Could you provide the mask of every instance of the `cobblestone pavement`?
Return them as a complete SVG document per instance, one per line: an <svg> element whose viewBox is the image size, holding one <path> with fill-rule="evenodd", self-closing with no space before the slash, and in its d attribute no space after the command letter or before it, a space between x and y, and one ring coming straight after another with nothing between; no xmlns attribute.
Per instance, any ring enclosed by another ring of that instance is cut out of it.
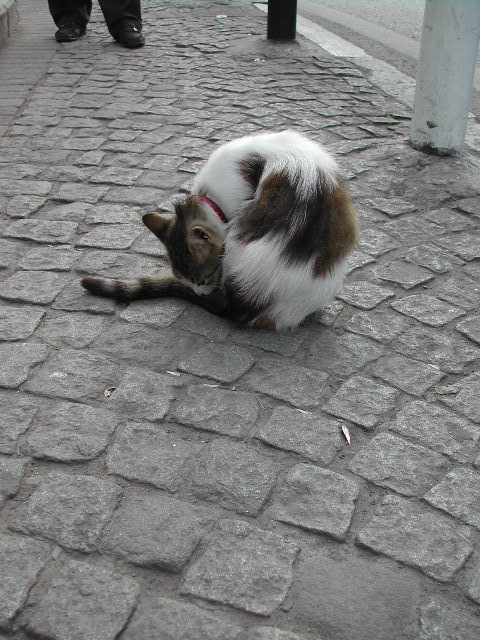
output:
<svg viewBox="0 0 480 640"><path fill-rule="evenodd" d="M266 16L246 2L143 2L147 47L133 52L121 48L109 37L97 4L87 37L69 45L56 45L46 3L21 0L21 31L0 51L0 280L0 390L0 637L105 640L302 640L461 639L480 637L480 569L480 386L479 265L480 159L467 151L461 160L422 155L408 146L409 112L382 93L349 61L332 58L302 39L291 45L266 44ZM163 300L121 305L82 293L80 275L135 276L157 270L164 260L162 249L140 222L141 213L166 206L173 195L188 190L193 174L219 142L251 132L295 127L324 142L336 153L361 216L362 236L339 300L296 332L288 335L246 331L181 301Z"/></svg>

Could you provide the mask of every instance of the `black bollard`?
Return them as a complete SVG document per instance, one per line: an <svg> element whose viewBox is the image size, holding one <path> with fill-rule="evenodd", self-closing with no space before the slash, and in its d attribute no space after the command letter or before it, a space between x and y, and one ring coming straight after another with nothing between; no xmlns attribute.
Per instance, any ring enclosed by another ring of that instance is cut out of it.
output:
<svg viewBox="0 0 480 640"><path fill-rule="evenodd" d="M274 40L282 40L286 41L295 39L296 35L296 24L297 0L268 0L268 11L267 38Z"/></svg>

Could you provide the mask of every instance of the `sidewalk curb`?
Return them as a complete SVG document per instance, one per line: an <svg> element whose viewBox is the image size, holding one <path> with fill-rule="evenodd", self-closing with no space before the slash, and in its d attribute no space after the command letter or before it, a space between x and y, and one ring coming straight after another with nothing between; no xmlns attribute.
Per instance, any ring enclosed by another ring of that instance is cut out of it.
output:
<svg viewBox="0 0 480 640"><path fill-rule="evenodd" d="M11 38L19 20L19 15L18 11L17 0L0 0L0 48Z"/></svg>

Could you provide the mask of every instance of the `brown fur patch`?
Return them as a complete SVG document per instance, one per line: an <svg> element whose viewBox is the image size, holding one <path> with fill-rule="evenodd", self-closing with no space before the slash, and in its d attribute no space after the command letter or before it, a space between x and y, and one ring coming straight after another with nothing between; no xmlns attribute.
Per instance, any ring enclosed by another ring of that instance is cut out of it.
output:
<svg viewBox="0 0 480 640"><path fill-rule="evenodd" d="M245 180L251 187L254 193L257 190L266 162L264 158L257 154L252 154L244 160L240 162L240 173Z"/></svg>

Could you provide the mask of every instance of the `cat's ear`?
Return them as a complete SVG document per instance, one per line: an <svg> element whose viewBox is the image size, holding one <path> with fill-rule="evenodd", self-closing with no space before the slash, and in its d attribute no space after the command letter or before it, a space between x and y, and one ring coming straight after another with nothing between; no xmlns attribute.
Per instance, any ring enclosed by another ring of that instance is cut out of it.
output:
<svg viewBox="0 0 480 640"><path fill-rule="evenodd" d="M198 257L206 258L219 249L223 244L222 239L216 231L206 225L200 224L195 224L190 227L187 232L187 243L194 254Z"/></svg>
<svg viewBox="0 0 480 640"><path fill-rule="evenodd" d="M148 213L143 216L142 220L145 226L153 233L163 242L167 236L173 223L172 217L163 216L157 213Z"/></svg>

